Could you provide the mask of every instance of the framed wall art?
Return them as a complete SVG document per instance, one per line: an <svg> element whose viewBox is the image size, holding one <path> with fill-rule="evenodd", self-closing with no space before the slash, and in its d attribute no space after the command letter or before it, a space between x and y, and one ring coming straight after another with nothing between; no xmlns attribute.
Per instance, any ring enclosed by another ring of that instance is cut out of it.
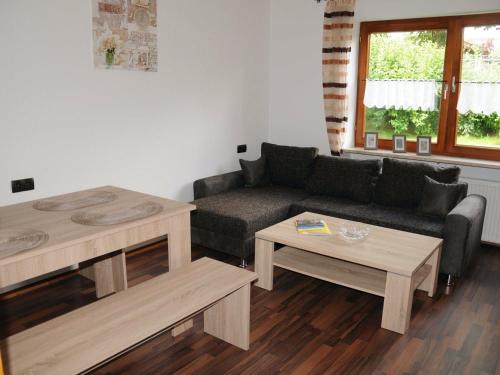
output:
<svg viewBox="0 0 500 375"><path fill-rule="evenodd" d="M94 65L97 68L156 72L158 68L157 23L157 0L92 0L93 47Z"/></svg>

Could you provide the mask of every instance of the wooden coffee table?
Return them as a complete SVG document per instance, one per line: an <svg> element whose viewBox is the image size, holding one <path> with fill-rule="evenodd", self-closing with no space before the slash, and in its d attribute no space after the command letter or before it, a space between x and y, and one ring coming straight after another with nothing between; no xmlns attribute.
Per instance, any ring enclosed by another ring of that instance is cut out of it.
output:
<svg viewBox="0 0 500 375"><path fill-rule="evenodd" d="M439 268L442 239L370 225L370 234L364 240L356 242L347 242L337 233L341 223L347 220L310 213L304 213L260 231L256 233L255 270L259 276L257 286L269 290L273 290L273 267L276 266L337 284L384 297L382 328L404 334L409 326L414 291L418 289L428 292L428 296L432 297L436 291ZM319 218L325 220L332 231L333 236L310 236L298 234L295 228L295 219ZM287 245L275 252L275 243Z"/></svg>

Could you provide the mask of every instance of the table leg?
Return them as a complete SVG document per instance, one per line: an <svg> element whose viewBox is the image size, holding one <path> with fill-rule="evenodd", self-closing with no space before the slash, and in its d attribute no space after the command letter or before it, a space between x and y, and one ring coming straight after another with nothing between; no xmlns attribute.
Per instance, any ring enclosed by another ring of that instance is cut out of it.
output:
<svg viewBox="0 0 500 375"><path fill-rule="evenodd" d="M92 264L88 266L82 263L80 263L79 266L80 267L79 271L78 271L80 275L90 280L95 282L94 268Z"/></svg>
<svg viewBox="0 0 500 375"><path fill-rule="evenodd" d="M270 291L273 289L273 279L274 257L274 242L269 241L256 238L255 243L255 271L259 277L255 285L262 288L266 289Z"/></svg>
<svg viewBox="0 0 500 375"><path fill-rule="evenodd" d="M250 284L248 284L227 296L204 312L204 331L209 334L238 347L244 350L248 350L250 342Z"/></svg>
<svg viewBox="0 0 500 375"><path fill-rule="evenodd" d="M419 290L423 290L428 292L428 297L433 297L436 292L437 288L438 279L441 253L441 247L442 246L438 247L427 261L426 264L431 266L431 270L428 276L426 277L418 288Z"/></svg>
<svg viewBox="0 0 500 375"><path fill-rule="evenodd" d="M115 292L123 291L128 288L127 272L126 265L126 255L124 250L120 254L115 256L111 258L112 265L112 269L113 281Z"/></svg>
<svg viewBox="0 0 500 375"><path fill-rule="evenodd" d="M175 337L190 329L194 326L193 320L191 319L188 320L174 327L171 332L172 336Z"/></svg>
<svg viewBox="0 0 500 375"><path fill-rule="evenodd" d="M412 281L410 277L395 274L388 272L387 276L384 300L382 320L381 326L383 328L403 334L407 331L410 322L413 297Z"/></svg>
<svg viewBox="0 0 500 375"><path fill-rule="evenodd" d="M122 251L116 255L98 262L94 263L93 267L94 277L96 288L96 293L98 298L101 298L115 292L118 292L127 289L127 277L124 251Z"/></svg>
<svg viewBox="0 0 500 375"><path fill-rule="evenodd" d="M190 213L183 213L170 218L168 237L168 252L169 270L180 268L190 263L191 261L191 236ZM173 328L171 332L172 336L175 337L193 327L193 320L191 319Z"/></svg>
<svg viewBox="0 0 500 375"><path fill-rule="evenodd" d="M168 251L169 269L176 269L188 264L191 262L191 236L190 217L190 213L184 213L175 216L170 219L168 238Z"/></svg>

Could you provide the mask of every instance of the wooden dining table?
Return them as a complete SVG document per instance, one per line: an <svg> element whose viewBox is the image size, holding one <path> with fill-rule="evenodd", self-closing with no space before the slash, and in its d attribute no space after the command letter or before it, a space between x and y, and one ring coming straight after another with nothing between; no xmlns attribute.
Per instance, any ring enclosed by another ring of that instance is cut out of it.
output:
<svg viewBox="0 0 500 375"><path fill-rule="evenodd" d="M0 288L4 288L75 265L84 265L88 267L81 273L95 281L97 297L101 297L127 288L127 280L125 258L125 250L130 247L166 235L168 239L168 255L169 269L176 269L191 262L190 212L195 209L193 205L111 186L106 186L28 202L0 207Z"/></svg>

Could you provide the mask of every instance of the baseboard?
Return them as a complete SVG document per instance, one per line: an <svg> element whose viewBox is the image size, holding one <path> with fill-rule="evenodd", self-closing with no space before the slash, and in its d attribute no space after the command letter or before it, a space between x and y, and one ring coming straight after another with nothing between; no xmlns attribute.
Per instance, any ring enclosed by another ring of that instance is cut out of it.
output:
<svg viewBox="0 0 500 375"><path fill-rule="evenodd" d="M499 248L500 251L500 244L498 243L491 242L485 241L481 241L481 244L494 247Z"/></svg>

